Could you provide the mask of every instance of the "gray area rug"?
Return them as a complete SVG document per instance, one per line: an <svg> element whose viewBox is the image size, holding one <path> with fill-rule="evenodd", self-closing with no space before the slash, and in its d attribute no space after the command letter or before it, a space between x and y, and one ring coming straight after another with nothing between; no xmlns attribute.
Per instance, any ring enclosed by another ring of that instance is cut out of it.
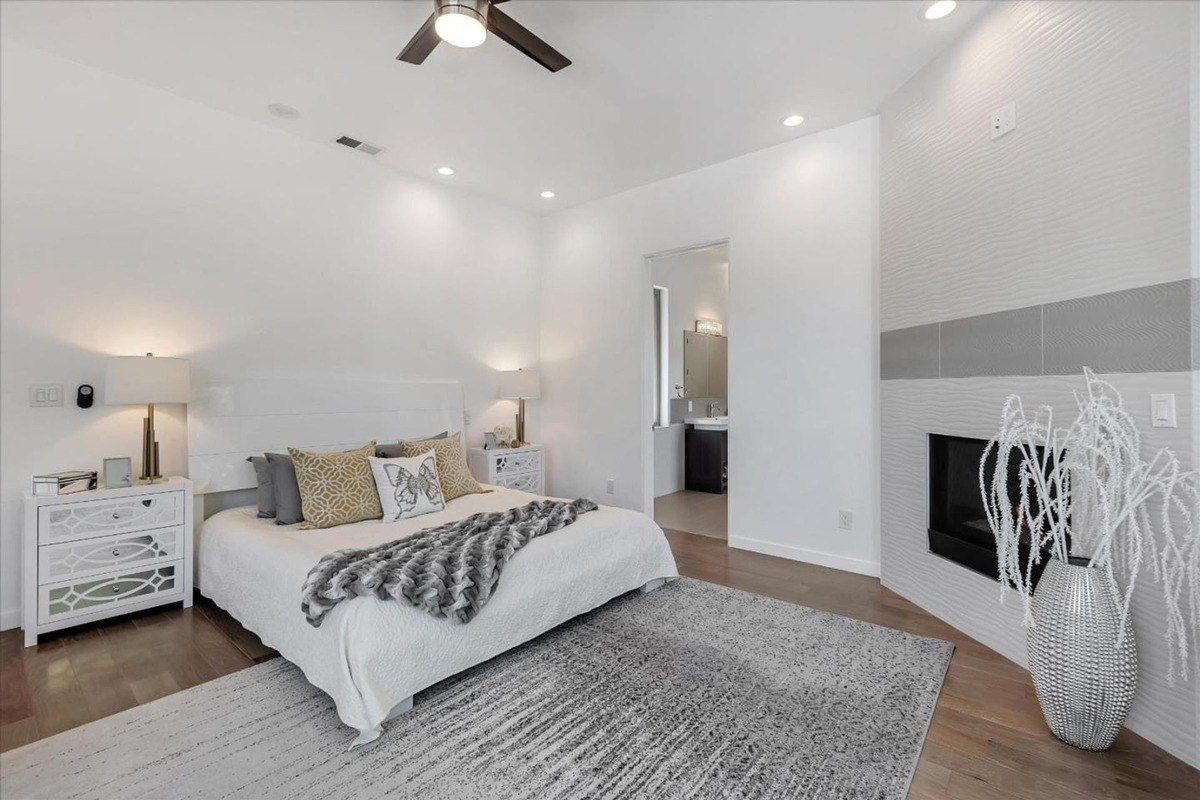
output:
<svg viewBox="0 0 1200 800"><path fill-rule="evenodd" d="M420 693L412 712L387 725L384 735L369 748L346 752L353 733L339 722L330 699L307 683L298 669L283 659L273 660L1 755L0 790L5 800L21 798L340 798L427 797L454 798L903 798L909 787L953 645L686 578L646 595L632 592L519 648Z"/></svg>

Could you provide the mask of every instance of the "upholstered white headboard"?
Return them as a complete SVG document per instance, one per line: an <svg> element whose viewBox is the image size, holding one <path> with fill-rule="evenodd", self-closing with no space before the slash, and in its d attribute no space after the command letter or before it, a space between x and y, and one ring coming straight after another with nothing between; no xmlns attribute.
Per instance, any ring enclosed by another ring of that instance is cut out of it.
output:
<svg viewBox="0 0 1200 800"><path fill-rule="evenodd" d="M314 450L346 449L374 440L381 443L433 435L445 430L453 432L463 430L463 392L458 382L365 381L328 379L314 380L268 380L195 386L188 408L188 469L198 494L253 488L257 485L254 470L245 458L268 451L285 452L288 446Z"/></svg>

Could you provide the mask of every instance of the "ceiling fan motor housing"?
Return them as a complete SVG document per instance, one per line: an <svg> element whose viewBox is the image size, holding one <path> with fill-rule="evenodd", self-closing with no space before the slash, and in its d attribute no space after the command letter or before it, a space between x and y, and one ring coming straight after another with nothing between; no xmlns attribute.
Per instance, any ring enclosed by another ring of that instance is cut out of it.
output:
<svg viewBox="0 0 1200 800"><path fill-rule="evenodd" d="M435 16L439 17L448 14L462 14L474 18L486 28L489 0L435 0Z"/></svg>

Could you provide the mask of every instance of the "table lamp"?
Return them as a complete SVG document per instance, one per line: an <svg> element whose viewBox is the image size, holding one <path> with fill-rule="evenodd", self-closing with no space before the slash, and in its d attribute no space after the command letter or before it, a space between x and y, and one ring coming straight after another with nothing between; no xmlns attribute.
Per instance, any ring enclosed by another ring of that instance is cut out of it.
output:
<svg viewBox="0 0 1200 800"><path fill-rule="evenodd" d="M188 403L190 391L189 361L185 359L155 357L150 352L143 357L129 356L109 358L106 366L105 403L111 405L147 404L147 413L143 427L142 468L140 479L152 482L162 477L159 468L159 451L154 428L154 405L168 403Z"/></svg>
<svg viewBox="0 0 1200 800"><path fill-rule="evenodd" d="M540 393L539 372L535 370L512 370L500 372L500 386L499 397L506 399L518 399L518 410L515 433L517 441L521 444L525 444L525 399L539 399Z"/></svg>

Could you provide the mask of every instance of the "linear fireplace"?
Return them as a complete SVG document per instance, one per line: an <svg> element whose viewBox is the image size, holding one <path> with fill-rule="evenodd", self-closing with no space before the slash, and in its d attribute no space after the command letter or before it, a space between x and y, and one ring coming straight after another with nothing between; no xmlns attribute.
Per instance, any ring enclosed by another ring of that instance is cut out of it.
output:
<svg viewBox="0 0 1200 800"><path fill-rule="evenodd" d="M998 581L997 556L994 538L987 521L981 494L980 465L987 442L983 440L956 436L928 434L929 474L929 497L928 542L930 551ZM1014 450L1010 455L1008 475L1016 476L1019 454ZM988 484L995 469L996 456L993 452L987 466ZM1029 549L1027 544L1021 548L1020 556L1022 563L1028 563ZM1034 581L1038 580L1046 560L1034 567ZM1014 496L1018 494L1015 484L1011 492Z"/></svg>

